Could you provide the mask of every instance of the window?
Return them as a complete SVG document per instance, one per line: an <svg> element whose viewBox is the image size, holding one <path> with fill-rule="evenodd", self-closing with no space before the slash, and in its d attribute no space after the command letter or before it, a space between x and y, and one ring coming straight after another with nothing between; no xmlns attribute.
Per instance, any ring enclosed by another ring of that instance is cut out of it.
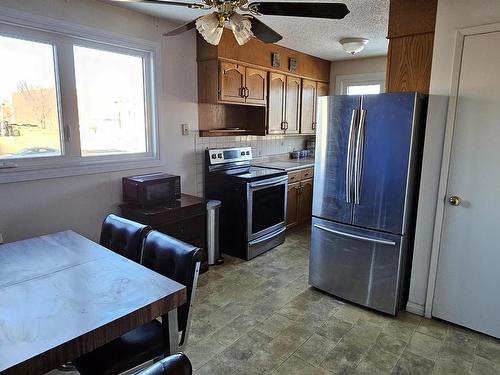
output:
<svg viewBox="0 0 500 375"><path fill-rule="evenodd" d="M58 30L54 32L3 23L0 17L0 183L3 177L17 172L37 170L39 174L44 169L65 169L74 171L95 165L103 172L103 166L108 165L110 170L153 166L145 162L158 160L156 143L157 137L153 69L158 47L155 43L134 40L128 41L120 36L116 42L109 35L91 38L85 29L85 38Z"/></svg>
<svg viewBox="0 0 500 375"><path fill-rule="evenodd" d="M54 156L61 156L61 147L59 109L54 60L54 46L47 44L0 36L0 51L4 52L0 61L0 159L13 159Z"/></svg>
<svg viewBox="0 0 500 375"><path fill-rule="evenodd" d="M384 92L385 84L385 73L370 73L366 74L342 75L336 77L336 93L339 95L361 95L376 94Z"/></svg>
<svg viewBox="0 0 500 375"><path fill-rule="evenodd" d="M379 94L381 91L381 84L351 84L346 86L347 89L346 92L347 95L356 95L375 94Z"/></svg>

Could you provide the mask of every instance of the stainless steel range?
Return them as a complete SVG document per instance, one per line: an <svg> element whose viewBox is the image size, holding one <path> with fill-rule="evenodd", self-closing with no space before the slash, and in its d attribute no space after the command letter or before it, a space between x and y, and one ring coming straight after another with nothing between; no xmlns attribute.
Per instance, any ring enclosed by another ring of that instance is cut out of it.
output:
<svg viewBox="0 0 500 375"><path fill-rule="evenodd" d="M223 252L246 260L251 259L277 246L284 242L286 225L287 186L288 178L286 172L273 169L251 166L252 154L251 146L238 148L210 149L205 152L205 197L222 201L220 216L220 244Z"/></svg>

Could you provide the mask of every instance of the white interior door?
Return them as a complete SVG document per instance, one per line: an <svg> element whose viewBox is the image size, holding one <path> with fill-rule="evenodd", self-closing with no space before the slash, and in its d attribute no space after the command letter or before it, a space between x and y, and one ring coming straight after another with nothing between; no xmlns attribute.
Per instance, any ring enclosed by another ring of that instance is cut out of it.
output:
<svg viewBox="0 0 500 375"><path fill-rule="evenodd" d="M446 205L443 224L432 315L500 338L500 72L500 31L491 33L465 36L464 42L448 180ZM459 205L452 205L449 200L453 195L462 199Z"/></svg>

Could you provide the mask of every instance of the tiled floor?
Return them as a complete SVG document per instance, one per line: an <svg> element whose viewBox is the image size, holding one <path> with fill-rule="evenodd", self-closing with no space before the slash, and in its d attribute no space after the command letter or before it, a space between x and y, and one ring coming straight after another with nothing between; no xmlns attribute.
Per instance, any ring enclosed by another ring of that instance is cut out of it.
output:
<svg viewBox="0 0 500 375"><path fill-rule="evenodd" d="M193 363L196 375L255 374L317 375L330 374L500 374L500 341L455 326L405 313L393 318L338 301L332 297L309 287L307 282L308 266L309 234L306 227L290 233L284 245L249 262L227 257L224 265L211 268L200 280L187 352Z"/></svg>
<svg viewBox="0 0 500 375"><path fill-rule="evenodd" d="M300 228L288 236L285 244L249 262L226 257L225 265L214 267L200 277L187 353L193 363L196 375L259 375L264 374L287 375L367 374L454 374L500 374L500 341L451 325L402 312L396 319L338 301L331 296L310 288L307 281L308 269L309 235L307 228ZM50 375L62 375L55 371Z"/></svg>

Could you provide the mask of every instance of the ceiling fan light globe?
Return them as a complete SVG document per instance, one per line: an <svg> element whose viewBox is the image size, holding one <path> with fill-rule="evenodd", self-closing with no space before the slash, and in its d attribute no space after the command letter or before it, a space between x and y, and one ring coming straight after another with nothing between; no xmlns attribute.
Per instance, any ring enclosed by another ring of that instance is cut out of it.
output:
<svg viewBox="0 0 500 375"><path fill-rule="evenodd" d="M198 31L207 42L213 45L218 45L222 36L223 31L223 27L220 26L220 21L219 17L216 13L212 13L201 17L196 20L196 28Z"/></svg>
<svg viewBox="0 0 500 375"><path fill-rule="evenodd" d="M237 42L240 46L245 44L249 41L251 40L254 35L250 30L246 30L242 32L235 32L233 31L234 36Z"/></svg>
<svg viewBox="0 0 500 375"><path fill-rule="evenodd" d="M195 21L197 30L201 33L204 32L208 32L212 31L219 26L219 18L217 14L215 13L210 13L210 14L200 17Z"/></svg>
<svg viewBox="0 0 500 375"><path fill-rule="evenodd" d="M218 45L221 39L223 32L224 28L219 26L211 32L202 33L203 38L209 43L213 45Z"/></svg>
<svg viewBox="0 0 500 375"><path fill-rule="evenodd" d="M237 13L233 13L229 20L229 24L233 32L235 38L239 45L243 45L249 41L254 35L251 30L252 24L248 18L241 15Z"/></svg>

